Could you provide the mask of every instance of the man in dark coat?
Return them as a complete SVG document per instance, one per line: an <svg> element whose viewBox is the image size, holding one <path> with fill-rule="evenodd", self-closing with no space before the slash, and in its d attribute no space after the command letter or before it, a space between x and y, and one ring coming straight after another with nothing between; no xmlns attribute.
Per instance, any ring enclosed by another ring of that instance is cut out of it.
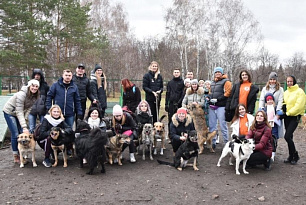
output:
<svg viewBox="0 0 306 205"><path fill-rule="evenodd" d="M80 63L76 69L76 73L74 74L72 79L73 81L77 86L78 87L81 101L81 105L83 113L81 117L82 121L84 118L84 117L86 109L86 104L87 98L93 102L91 103L95 103L97 102L91 91L90 86L90 81L87 77L85 71L85 65Z"/></svg>
<svg viewBox="0 0 306 205"><path fill-rule="evenodd" d="M41 123L43 119L47 112L46 106L45 105L46 101L46 97L49 90L49 87L46 82L42 71L41 69L35 68L33 71L31 78L31 79L35 79L39 81L40 85L39 89L40 95L39 99L33 104L31 111L28 117L29 123L30 133L33 133L36 126L36 120L38 115L40 122Z"/></svg>

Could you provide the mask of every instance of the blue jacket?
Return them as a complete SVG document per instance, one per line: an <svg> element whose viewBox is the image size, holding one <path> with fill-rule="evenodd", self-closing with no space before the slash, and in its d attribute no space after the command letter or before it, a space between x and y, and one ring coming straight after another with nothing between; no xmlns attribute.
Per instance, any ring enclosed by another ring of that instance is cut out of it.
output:
<svg viewBox="0 0 306 205"><path fill-rule="evenodd" d="M73 116L77 113L77 115L82 115L81 101L80 98L79 92L77 87L71 79L70 85L69 85L66 90L64 83L63 85L63 78L61 77L58 81L53 84L47 94L46 104L46 108L49 110L52 105L52 101L54 105L55 104L59 105L62 111L63 115L68 117Z"/></svg>

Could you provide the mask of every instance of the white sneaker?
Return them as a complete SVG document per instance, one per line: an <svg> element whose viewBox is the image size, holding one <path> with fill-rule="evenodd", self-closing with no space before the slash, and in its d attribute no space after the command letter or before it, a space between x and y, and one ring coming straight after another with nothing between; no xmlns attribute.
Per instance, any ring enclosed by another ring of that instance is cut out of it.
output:
<svg viewBox="0 0 306 205"><path fill-rule="evenodd" d="M271 159L274 163L275 153L276 152L272 152L272 156Z"/></svg>
<svg viewBox="0 0 306 205"><path fill-rule="evenodd" d="M137 162L136 161L134 154L135 153L130 153L130 162L135 163L133 162Z"/></svg>
<svg viewBox="0 0 306 205"><path fill-rule="evenodd" d="M216 144L219 144L219 135L217 135Z"/></svg>
<svg viewBox="0 0 306 205"><path fill-rule="evenodd" d="M123 159L122 152L119 157L121 159Z"/></svg>
<svg viewBox="0 0 306 205"><path fill-rule="evenodd" d="M117 164L118 163L118 159L116 157L113 161L113 163Z"/></svg>

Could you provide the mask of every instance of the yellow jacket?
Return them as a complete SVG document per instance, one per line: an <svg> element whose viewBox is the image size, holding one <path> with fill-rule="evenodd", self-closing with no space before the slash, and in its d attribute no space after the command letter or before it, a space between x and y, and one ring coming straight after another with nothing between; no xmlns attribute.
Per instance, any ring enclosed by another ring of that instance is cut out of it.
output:
<svg viewBox="0 0 306 205"><path fill-rule="evenodd" d="M300 88L299 88L298 84L293 85L295 86L288 87L288 88L284 93L284 102L286 105L286 110L287 108L286 115L289 116L294 116L303 115L304 113L305 108L306 98L304 91Z"/></svg>

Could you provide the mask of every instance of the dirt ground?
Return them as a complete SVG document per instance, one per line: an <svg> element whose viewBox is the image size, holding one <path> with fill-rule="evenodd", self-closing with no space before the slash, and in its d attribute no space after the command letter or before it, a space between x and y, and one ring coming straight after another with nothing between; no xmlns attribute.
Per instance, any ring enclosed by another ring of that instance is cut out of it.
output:
<svg viewBox="0 0 306 205"><path fill-rule="evenodd" d="M42 150L37 149L37 159L38 167L33 168L31 162L23 168L13 164L12 156L10 148L0 150L0 187L1 193L0 204L111 204L212 204L261 204L305 204L306 164L306 133L299 127L295 132L294 140L301 159L296 166L284 164L283 160L287 157L287 145L284 139L280 139L275 162L272 165L271 171L266 171L261 167L249 169L249 175L235 175L234 167L228 165L228 160L224 159L221 163L221 168L216 165L222 149L222 144L217 145L216 153L210 153L207 148L199 158L199 171L195 171L190 167L180 172L172 167L157 164L156 159L171 161L172 151L168 144L163 156L157 155L152 162L148 157L144 162L140 156L136 156L137 161L134 165L128 161L128 148L124 153L123 166L106 164L106 174L102 174L95 168L95 175L86 175L87 167L80 169L76 158L70 158L68 162L68 168L63 168L62 156L60 156L59 166L55 168L45 168L42 164L44 155Z"/></svg>

